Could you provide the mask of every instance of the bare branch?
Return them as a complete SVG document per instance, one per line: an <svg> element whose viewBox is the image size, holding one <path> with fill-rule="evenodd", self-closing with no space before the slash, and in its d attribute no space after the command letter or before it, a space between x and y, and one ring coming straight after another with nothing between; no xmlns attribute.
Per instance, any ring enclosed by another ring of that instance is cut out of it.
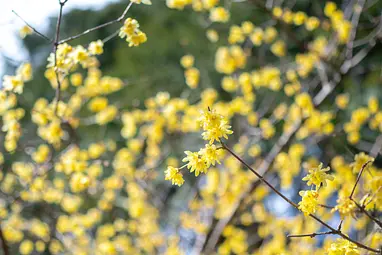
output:
<svg viewBox="0 0 382 255"><path fill-rule="evenodd" d="M49 42L52 42L52 39L50 39L46 36L40 32L32 26L17 13L16 11L12 10L13 13L19 18L29 27L38 35Z"/></svg>
<svg viewBox="0 0 382 255"><path fill-rule="evenodd" d="M313 238L317 236L325 235L329 235L336 234L336 233L332 231L328 231L326 232L321 232L306 234L289 235L286 236L289 238L295 238L308 237Z"/></svg>
<svg viewBox="0 0 382 255"><path fill-rule="evenodd" d="M57 85L55 98L56 102L55 112L57 115L57 110L60 99L61 91L61 81L60 81L58 72L57 67L57 51L59 43L58 44L59 38L61 25L62 19L63 8L65 4L68 0L64 0L66 1L59 1L60 6L57 23L56 27L56 31L53 48L54 58L54 70L55 72Z"/></svg>
<svg viewBox="0 0 382 255"><path fill-rule="evenodd" d="M356 180L355 185L354 185L350 195L349 194L349 199L351 199L351 201L355 191L360 179L363 172L367 166L369 164L373 162L371 161L367 161L367 162L363 164L358 175Z"/></svg>
<svg viewBox="0 0 382 255"><path fill-rule="evenodd" d="M261 183L262 182L275 192L278 195L282 198L288 203L297 209L298 209L298 205L292 201L283 194L278 190L271 184L266 180L255 170L250 166L236 154L224 144L222 142L222 146L232 155L240 162L245 166L260 179ZM309 216L318 222L325 227L329 229L332 234L334 234L338 235L347 240L355 244L360 248L362 248L366 250L374 252L379 253L380 251L367 246L349 237L343 233L339 230L341 228L336 229L332 227L316 216L312 214L309 214ZM341 223L340 226L342 225Z"/></svg>
<svg viewBox="0 0 382 255"><path fill-rule="evenodd" d="M373 221L380 227L382 228L382 222L376 218L371 215L365 208L365 206L362 206L358 203L352 198L351 199L359 209L362 213L363 213Z"/></svg>
<svg viewBox="0 0 382 255"><path fill-rule="evenodd" d="M125 17L127 13L131 6L132 6L133 2L130 2L120 17L116 19L105 23L95 27L89 29L81 33L70 37L62 40L57 43L60 44L68 42L78 38L89 33L102 28L122 21Z"/></svg>

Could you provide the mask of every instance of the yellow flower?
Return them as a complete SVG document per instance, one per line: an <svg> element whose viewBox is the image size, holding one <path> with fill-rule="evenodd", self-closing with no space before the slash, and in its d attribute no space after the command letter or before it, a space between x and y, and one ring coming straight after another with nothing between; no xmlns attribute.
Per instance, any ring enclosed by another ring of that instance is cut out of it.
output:
<svg viewBox="0 0 382 255"><path fill-rule="evenodd" d="M208 168L211 165L215 166L216 161L217 162L220 164L219 158L221 154L220 155L220 150L214 145L206 144L205 147L200 150L199 153L206 163Z"/></svg>
<svg viewBox="0 0 382 255"><path fill-rule="evenodd" d="M331 180L330 181L334 180L334 177L326 173L326 172L330 170L330 167L322 168L323 164L321 162L320 165L318 167L309 169L309 174L302 179L303 181L307 181L307 183L309 186L313 184L314 185L316 185L317 190L322 184L322 186L326 186L327 184L327 180Z"/></svg>
<svg viewBox="0 0 382 255"><path fill-rule="evenodd" d="M118 113L118 108L113 105L109 105L111 106L108 106L104 109L96 114L96 122L100 125L104 125L114 120L114 119Z"/></svg>
<svg viewBox="0 0 382 255"><path fill-rule="evenodd" d="M145 33L141 31L138 31L126 39L127 42L129 42L129 47L135 46L134 47L141 45L140 44L147 42L147 37Z"/></svg>
<svg viewBox="0 0 382 255"><path fill-rule="evenodd" d="M176 185L181 186L184 182L183 176L179 169L171 166L168 166L167 170L165 172L165 180L171 180L173 185Z"/></svg>
<svg viewBox="0 0 382 255"><path fill-rule="evenodd" d="M372 97L368 100L368 106L370 113L374 114L378 112L379 106L378 98L377 98L374 96Z"/></svg>
<svg viewBox="0 0 382 255"><path fill-rule="evenodd" d="M306 20L305 25L305 26L308 31L312 31L316 29L320 24L320 20L318 18L314 17L310 17Z"/></svg>
<svg viewBox="0 0 382 255"><path fill-rule="evenodd" d="M29 63L23 63L23 64L19 66L16 72L16 75L20 77L25 82L29 81L31 80L33 76L32 71L32 65Z"/></svg>
<svg viewBox="0 0 382 255"><path fill-rule="evenodd" d="M229 43L231 44L242 43L245 39L245 37L242 31L241 27L234 25L235 26L231 26L230 29L228 40Z"/></svg>
<svg viewBox="0 0 382 255"><path fill-rule="evenodd" d="M216 30L212 29L208 29L206 32L206 35L209 41L213 43L217 42L219 39L219 35Z"/></svg>
<svg viewBox="0 0 382 255"><path fill-rule="evenodd" d="M117 254L117 250L115 246L112 242L108 241L103 241L105 242L100 243L98 247L98 249L101 255L113 255Z"/></svg>
<svg viewBox="0 0 382 255"><path fill-rule="evenodd" d="M233 134L233 131L229 130L232 126L229 126L227 121L226 121L222 115L218 114L213 110L207 110L209 111L205 111L199 121L205 132L201 133L204 140L208 140L211 145L215 140L218 141L223 137L227 139L229 134Z"/></svg>
<svg viewBox="0 0 382 255"><path fill-rule="evenodd" d="M73 174L70 180L70 185L71 191L75 193L80 192L88 188L90 184L90 180L88 176L87 176L82 173L81 173L78 172Z"/></svg>
<svg viewBox="0 0 382 255"><path fill-rule="evenodd" d="M236 91L238 87L238 83L237 82L233 77L229 76L225 76L222 80L221 85L224 90L228 92L234 92Z"/></svg>
<svg viewBox="0 0 382 255"><path fill-rule="evenodd" d="M20 245L19 249L20 253L20 254L24 255L28 255L31 254L34 248L34 245L32 241L28 240L24 240Z"/></svg>
<svg viewBox="0 0 382 255"><path fill-rule="evenodd" d="M32 34L33 33L33 29L27 25L25 25L20 29L19 34L22 39L23 39L28 35Z"/></svg>
<svg viewBox="0 0 382 255"><path fill-rule="evenodd" d="M340 110L341 108L342 110L346 108L349 102L349 95L347 94L341 94L337 96L335 100L336 104Z"/></svg>
<svg viewBox="0 0 382 255"><path fill-rule="evenodd" d="M346 216L353 216L356 206L355 204L349 197L341 195L337 201L337 205L332 210L332 212L337 211L340 213L340 217L343 219Z"/></svg>
<svg viewBox="0 0 382 255"><path fill-rule="evenodd" d="M230 16L229 12L223 7L216 7L210 10L210 16L209 16L211 21L214 22L218 22L225 23L229 20Z"/></svg>
<svg viewBox="0 0 382 255"><path fill-rule="evenodd" d="M302 200L298 203L299 207L299 208L305 215L314 214L316 211L318 207L318 195L317 191L311 190L307 190L309 191L300 191L299 194L302 198Z"/></svg>
<svg viewBox="0 0 382 255"><path fill-rule="evenodd" d="M91 42L88 48L88 51L93 55L99 55L103 53L103 45L104 45L102 41L100 40L98 40L94 42Z"/></svg>
<svg viewBox="0 0 382 255"><path fill-rule="evenodd" d="M50 151L49 147L45 144L41 144L37 149L32 155L32 159L37 163L42 163L46 161L49 155Z"/></svg>
<svg viewBox="0 0 382 255"><path fill-rule="evenodd" d="M83 81L83 78L81 73L75 73L71 75L70 78L70 82L71 82L73 86L77 87L81 85Z"/></svg>
<svg viewBox="0 0 382 255"><path fill-rule="evenodd" d="M207 163L204 158L201 158L198 152L185 151L185 153L187 156L181 161L185 162L189 162L187 164L187 168L190 169L190 172L194 172L195 170L195 176L197 176L201 173L199 172L206 173L207 169L208 168Z"/></svg>
<svg viewBox="0 0 382 255"><path fill-rule="evenodd" d="M272 43L271 49L271 52L275 55L279 57L281 57L285 56L286 51L286 47L284 42L280 40L276 41L273 45Z"/></svg>
<svg viewBox="0 0 382 255"><path fill-rule="evenodd" d="M283 14L283 10L279 7L275 7L274 9L273 7L272 13L275 17L280 18Z"/></svg>
<svg viewBox="0 0 382 255"><path fill-rule="evenodd" d="M200 73L198 69L196 68L190 68L185 71L185 75L186 83L190 88L194 89L198 87L199 80L200 76Z"/></svg>
<svg viewBox="0 0 382 255"><path fill-rule="evenodd" d="M191 55L186 55L181 58L180 62L183 68L191 68L194 64L194 60L195 60L193 56Z"/></svg>
<svg viewBox="0 0 382 255"><path fill-rule="evenodd" d="M137 20L131 18L127 18L124 23L124 24L121 28L119 34L120 37L122 38L130 36L135 32L135 30L139 28L139 24Z"/></svg>
<svg viewBox="0 0 382 255"><path fill-rule="evenodd" d="M13 76L5 75L3 78L3 86L4 90L9 91L11 91L20 94L23 92L24 82L21 75Z"/></svg>
<svg viewBox="0 0 382 255"><path fill-rule="evenodd" d="M73 54L73 58L76 64L77 63L82 63L86 62L89 58L89 55L87 51L84 47L80 46L77 46L74 51Z"/></svg>
<svg viewBox="0 0 382 255"><path fill-rule="evenodd" d="M88 105L88 109L93 112L99 112L103 110L107 107L108 103L108 99L104 97L96 97L91 100Z"/></svg>
<svg viewBox="0 0 382 255"><path fill-rule="evenodd" d="M334 2L330 2L330 1L326 3L324 8L324 12L327 17L331 17L334 12L336 11L337 7L335 3Z"/></svg>
<svg viewBox="0 0 382 255"><path fill-rule="evenodd" d="M356 245L353 243L347 240L340 238L341 239L337 239L334 243L333 242L327 250L327 254L330 255L359 255L360 253Z"/></svg>

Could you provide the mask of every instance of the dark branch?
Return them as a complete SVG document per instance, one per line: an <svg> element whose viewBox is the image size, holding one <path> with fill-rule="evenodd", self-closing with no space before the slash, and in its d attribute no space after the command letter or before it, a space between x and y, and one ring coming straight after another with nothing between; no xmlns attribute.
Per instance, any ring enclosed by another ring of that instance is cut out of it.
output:
<svg viewBox="0 0 382 255"><path fill-rule="evenodd" d="M60 44L68 42L78 38L89 33L102 28L122 21L125 17L127 13L131 6L132 6L133 2L130 2L120 17L116 19L105 23L95 27L89 29L81 33L70 37L62 40L57 43Z"/></svg>
<svg viewBox="0 0 382 255"><path fill-rule="evenodd" d="M289 199L274 187L274 186L264 179L262 175L261 175L257 172L229 148L223 143L221 143L224 148L225 149L240 162L245 166L260 179L260 181L267 185L270 188L278 195L291 205L297 209L298 209L298 205ZM312 214L309 214L309 216L318 222L322 225L327 228L334 234L338 235L347 240L355 244L360 248L377 253L381 252L380 251L367 246L349 237L343 233L339 230L342 224L339 225L338 229L336 229L332 227L322 220L316 216Z"/></svg>
<svg viewBox="0 0 382 255"><path fill-rule="evenodd" d="M16 11L12 10L13 13L19 18L29 27L38 35L49 42L52 42L52 39L50 39L46 36L40 32L32 26L17 13Z"/></svg>

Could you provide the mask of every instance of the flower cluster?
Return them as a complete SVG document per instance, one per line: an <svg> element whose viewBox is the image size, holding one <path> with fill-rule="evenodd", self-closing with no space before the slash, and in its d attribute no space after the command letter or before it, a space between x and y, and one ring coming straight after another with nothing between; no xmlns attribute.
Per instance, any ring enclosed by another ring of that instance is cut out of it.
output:
<svg viewBox="0 0 382 255"><path fill-rule="evenodd" d="M20 66L16 71L16 75L12 76L6 75L3 78L3 89L6 91L15 92L13 93L21 94L23 93L24 83L29 81L33 78L32 75L32 67L30 63L25 63L21 65Z"/></svg>
<svg viewBox="0 0 382 255"><path fill-rule="evenodd" d="M191 55L186 55L181 58L181 64L185 69L184 74L186 82L187 85L192 89L194 89L198 87L200 76L200 71L195 67L194 66L194 57Z"/></svg>
<svg viewBox="0 0 382 255"><path fill-rule="evenodd" d="M332 243L330 247L327 250L327 254L330 255L336 255L340 254L349 255L357 255L361 254L357 247L354 243L349 242L348 240L342 239L338 239L333 243Z"/></svg>
<svg viewBox="0 0 382 255"><path fill-rule="evenodd" d="M134 46L138 46L143 43L147 41L147 37L146 34L139 29L139 24L137 20L131 18L127 18L124 23L124 24L120 29L119 35L122 39L126 37L126 41L128 42L130 47Z"/></svg>
<svg viewBox="0 0 382 255"><path fill-rule="evenodd" d="M322 186L327 186L327 182L328 180L333 181L334 179L335 178L331 175L326 173L326 172L330 171L330 167L322 168L324 164L320 163L321 164L317 167L309 169L309 174L302 179L303 181L307 181L307 185L311 186L312 184L316 186L316 190L317 190Z"/></svg>
<svg viewBox="0 0 382 255"><path fill-rule="evenodd" d="M305 215L314 214L316 211L318 207L318 197L319 195L317 191L312 190L308 190L306 191L300 191L299 194L302 198L302 199L299 203L299 208Z"/></svg>
<svg viewBox="0 0 382 255"><path fill-rule="evenodd" d="M186 157L182 160L187 164L178 169L171 166L169 166L165 172L165 180L171 180L173 184L180 186L184 183L183 177L180 170L186 167L191 171L189 172L195 172L195 176L199 176L200 173L207 173L207 171L211 166L215 166L216 162L220 164L219 158L220 159L222 154L220 149L214 143L215 141L220 142L222 138L228 138L228 135L233 133L230 129L230 127L224 117L213 110L208 109L207 111L204 111L198 122L199 122L204 131L202 134L203 139L210 142L207 144L197 152L185 151Z"/></svg>
<svg viewBox="0 0 382 255"><path fill-rule="evenodd" d="M311 186L312 185L316 186L315 190L303 191L298 192L302 198L301 202L299 202L299 208L303 213L307 215L315 213L318 207L318 201L319 193L318 193L321 186L327 186L327 180L333 181L334 177L326 173L330 170L330 167L322 168L324 164L320 163L317 167L313 167L309 169L309 174L302 179L303 181L307 181L307 185Z"/></svg>

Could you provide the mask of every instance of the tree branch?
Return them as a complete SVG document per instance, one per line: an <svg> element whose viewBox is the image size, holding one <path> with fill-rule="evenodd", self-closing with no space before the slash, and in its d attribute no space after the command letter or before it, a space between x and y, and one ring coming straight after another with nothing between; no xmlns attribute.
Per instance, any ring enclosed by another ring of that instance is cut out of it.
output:
<svg viewBox="0 0 382 255"><path fill-rule="evenodd" d="M317 236L324 235L328 235L337 234L332 231L329 231L325 232L321 232L306 234L289 235L286 236L289 238L295 238L308 237L313 238Z"/></svg>
<svg viewBox="0 0 382 255"><path fill-rule="evenodd" d="M63 8L66 3L69 0L61 1L59 0L60 7L59 12L56 28L56 30L53 48L54 58L54 69L56 77L57 85L55 97L56 101L55 113L57 114L57 110L60 99L61 91L61 81L60 81L58 72L57 67L57 51L59 43L58 42L59 40L60 30L62 19Z"/></svg>
<svg viewBox="0 0 382 255"><path fill-rule="evenodd" d="M372 161L367 161L367 162L363 164L358 175L356 180L355 185L354 185L350 195L349 194L349 199L352 199L350 200L354 199L352 198L354 194L356 188L363 172L369 163L372 163Z"/></svg>
<svg viewBox="0 0 382 255"><path fill-rule="evenodd" d="M261 183L262 182L270 188L285 201L300 211L297 204L292 201L284 195L271 184L263 178L263 176L258 173L250 166L223 143L222 144L225 150L226 150L245 166L260 179ZM377 253L381 252L380 250L376 250L361 243L349 237L343 233L339 230L341 228L336 229L332 227L316 216L312 214L307 215L312 218L318 222L325 227L329 229L332 234L334 234L338 235L347 240L355 244L360 248Z"/></svg>
<svg viewBox="0 0 382 255"><path fill-rule="evenodd" d="M132 6L133 2L131 1L127 6L124 11L120 17L116 19L105 23L89 29L81 33L70 37L62 40L57 43L60 44L68 42L78 38L89 33L107 26L111 25L115 23L120 22L124 19L127 13L131 6Z"/></svg>
<svg viewBox="0 0 382 255"><path fill-rule="evenodd" d="M52 39L50 39L46 36L40 32L32 26L17 13L16 11L12 10L13 13L19 18L29 27L38 35L49 42L52 42Z"/></svg>

